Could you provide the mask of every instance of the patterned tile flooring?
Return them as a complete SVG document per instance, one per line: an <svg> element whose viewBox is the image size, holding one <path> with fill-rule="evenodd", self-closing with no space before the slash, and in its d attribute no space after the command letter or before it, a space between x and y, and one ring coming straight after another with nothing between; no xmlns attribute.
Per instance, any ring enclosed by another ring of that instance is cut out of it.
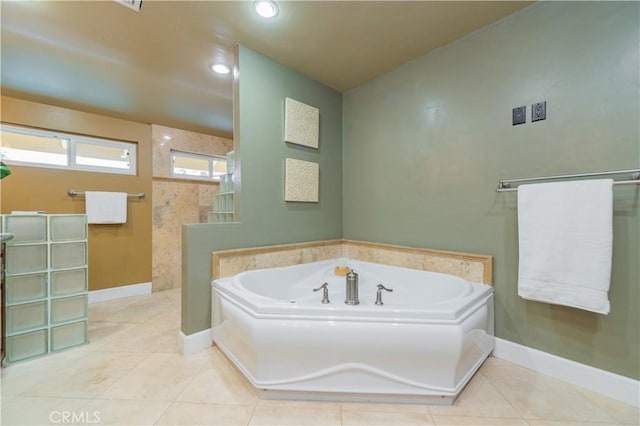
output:
<svg viewBox="0 0 640 426"><path fill-rule="evenodd" d="M1 379L1 425L89 424L94 425L428 425L640 425L640 413L638 409L493 357L489 358L467 386L453 406L305 402L260 400L248 382L215 346L186 358L179 353L177 334L180 324L180 290L176 289L90 305L90 345L3 368Z"/></svg>

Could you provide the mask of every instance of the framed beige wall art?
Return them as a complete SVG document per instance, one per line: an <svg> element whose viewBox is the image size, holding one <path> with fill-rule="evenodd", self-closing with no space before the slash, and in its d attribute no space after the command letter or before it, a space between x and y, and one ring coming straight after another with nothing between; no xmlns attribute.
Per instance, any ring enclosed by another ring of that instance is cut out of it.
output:
<svg viewBox="0 0 640 426"><path fill-rule="evenodd" d="M299 160L290 158L285 158L285 201L290 202L319 202L319 164L317 163Z"/></svg>
<svg viewBox="0 0 640 426"><path fill-rule="evenodd" d="M285 121L284 140L286 142L318 149L319 144L319 109L290 98L285 98Z"/></svg>

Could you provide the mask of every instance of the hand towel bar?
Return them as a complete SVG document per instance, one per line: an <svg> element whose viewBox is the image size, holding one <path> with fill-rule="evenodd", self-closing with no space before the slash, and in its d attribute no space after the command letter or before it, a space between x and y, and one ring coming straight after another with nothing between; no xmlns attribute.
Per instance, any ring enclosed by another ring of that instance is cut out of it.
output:
<svg viewBox="0 0 640 426"><path fill-rule="evenodd" d="M627 174L631 174L630 179L618 181L614 181L614 185L626 185L633 184L640 185L640 169L632 169L628 170L624 170L600 172L566 175L553 176L529 178L511 179L501 179L495 192L504 192L517 191L517 187L511 187L511 183L519 183L546 180L553 180L579 178L601 176Z"/></svg>
<svg viewBox="0 0 640 426"><path fill-rule="evenodd" d="M127 194L128 198L133 198L144 199L146 195L145 195L144 191L139 193L133 194ZM83 192L78 192L74 190L68 190L68 195L72 197L80 196L84 196L86 194Z"/></svg>

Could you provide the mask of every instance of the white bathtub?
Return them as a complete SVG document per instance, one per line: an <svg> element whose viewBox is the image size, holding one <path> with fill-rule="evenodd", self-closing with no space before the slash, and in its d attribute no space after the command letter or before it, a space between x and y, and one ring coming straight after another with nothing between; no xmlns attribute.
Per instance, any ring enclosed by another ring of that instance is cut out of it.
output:
<svg viewBox="0 0 640 426"><path fill-rule="evenodd" d="M233 277L215 280L212 284L212 339L258 390L263 399L300 399L451 404L493 349L493 292L491 287L466 281L454 276L351 260L347 264L359 274L359 305L345 305L345 277L334 275L337 259L294 266L244 272ZM376 285L381 283L395 291L383 294L384 306L375 305ZM321 304L322 292L311 291L325 282L329 283L330 304Z"/></svg>

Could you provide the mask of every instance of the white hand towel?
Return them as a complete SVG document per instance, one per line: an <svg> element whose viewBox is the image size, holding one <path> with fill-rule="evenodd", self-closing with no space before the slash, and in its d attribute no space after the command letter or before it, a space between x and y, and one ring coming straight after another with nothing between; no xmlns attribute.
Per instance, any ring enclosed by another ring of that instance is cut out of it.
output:
<svg viewBox="0 0 640 426"><path fill-rule="evenodd" d="M612 226L613 200L612 179L591 180L523 185L518 187L519 268L518 295L527 299L574 307L607 315L610 309L608 294L610 283L613 233Z"/></svg>
<svg viewBox="0 0 640 426"><path fill-rule="evenodd" d="M105 192L85 191L85 203L87 218L89 224L119 224L126 223L127 219L127 193L119 192Z"/></svg>

